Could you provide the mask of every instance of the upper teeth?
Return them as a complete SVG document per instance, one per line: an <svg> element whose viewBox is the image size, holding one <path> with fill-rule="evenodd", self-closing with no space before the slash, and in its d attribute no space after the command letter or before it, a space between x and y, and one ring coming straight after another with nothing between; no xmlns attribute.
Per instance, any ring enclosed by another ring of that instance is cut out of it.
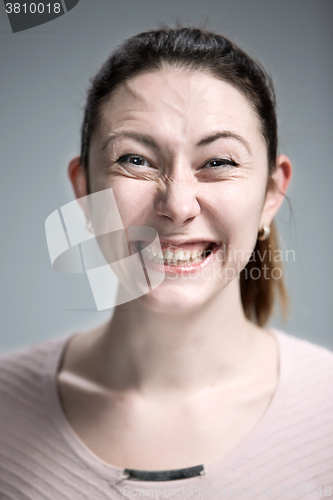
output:
<svg viewBox="0 0 333 500"><path fill-rule="evenodd" d="M157 262L166 260L170 263L174 263L178 261L185 262L190 260L194 261L202 256L205 250L193 250L193 251L178 249L174 251L169 248L167 248L163 253L161 249L157 250L152 246L142 249L143 254L150 260L158 261Z"/></svg>

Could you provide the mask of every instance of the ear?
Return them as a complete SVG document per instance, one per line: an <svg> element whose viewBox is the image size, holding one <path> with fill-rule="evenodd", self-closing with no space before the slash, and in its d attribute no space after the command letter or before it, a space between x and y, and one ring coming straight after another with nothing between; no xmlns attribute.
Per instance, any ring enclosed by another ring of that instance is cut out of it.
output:
<svg viewBox="0 0 333 500"><path fill-rule="evenodd" d="M76 156L76 157L72 159L69 163L68 168L68 175L74 190L77 199L87 195L87 180L86 173L81 164L81 160L80 156Z"/></svg>
<svg viewBox="0 0 333 500"><path fill-rule="evenodd" d="M68 169L68 175L74 190L77 199L85 213L88 219L90 213L89 209L87 205L87 199L85 198L88 194L87 189L87 176L85 171L81 164L81 160L80 156L77 156L69 162Z"/></svg>
<svg viewBox="0 0 333 500"><path fill-rule="evenodd" d="M271 176L271 180L267 181L269 182L264 205L262 212L260 224L260 228L264 225L269 226L280 207L285 196L292 174L292 165L288 157L284 155L279 155L276 160L276 168Z"/></svg>

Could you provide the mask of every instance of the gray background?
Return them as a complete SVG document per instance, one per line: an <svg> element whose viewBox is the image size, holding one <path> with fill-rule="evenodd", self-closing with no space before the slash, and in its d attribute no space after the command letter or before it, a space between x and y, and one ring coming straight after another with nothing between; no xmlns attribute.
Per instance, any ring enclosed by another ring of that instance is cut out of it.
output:
<svg viewBox="0 0 333 500"><path fill-rule="evenodd" d="M3 2L0 6L1 128L1 181L0 185L1 241L0 275L1 283L0 311L1 325L0 350L8 350L60 335L76 329L86 329L109 318L110 312L96 312L92 295L86 275L61 274L52 269L47 249L44 230L45 219L53 211L74 198L66 173L67 162L79 152L79 129L88 81L111 51L128 36L167 23L201 24L234 40L264 64L274 76L278 99L280 131L280 151L290 156L294 166L294 175L289 192L292 213L285 202L278 220L283 246L296 251L296 260L287 264L288 285L293 305L289 321L283 326L277 315L272 323L299 337L333 348L332 320L333 316L332 294L333 270L331 263L332 239L331 221L333 200L332 137L333 106L332 91L333 73L332 69L333 7L332 0L146 0L81 0L73 10L56 20L21 33L11 34Z"/></svg>

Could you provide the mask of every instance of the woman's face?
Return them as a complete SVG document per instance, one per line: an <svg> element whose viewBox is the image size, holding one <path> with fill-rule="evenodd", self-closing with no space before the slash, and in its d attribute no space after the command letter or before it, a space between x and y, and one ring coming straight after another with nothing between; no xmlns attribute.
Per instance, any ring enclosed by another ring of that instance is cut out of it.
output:
<svg viewBox="0 0 333 500"><path fill-rule="evenodd" d="M269 225L274 215L266 198L266 189L268 172L266 143L260 131L260 123L248 100L233 86L206 73L166 68L158 71L140 75L128 81L115 91L104 108L99 124L92 136L89 159L91 192L112 188L124 226L149 226L158 231L163 254L155 255L154 248L143 254L153 270L165 270L165 278L162 284L140 299L147 308L162 312L189 312L198 308L217 295L235 287L231 285L249 259L256 242L258 231L263 224ZM145 247L147 242L133 242L139 248Z"/></svg>

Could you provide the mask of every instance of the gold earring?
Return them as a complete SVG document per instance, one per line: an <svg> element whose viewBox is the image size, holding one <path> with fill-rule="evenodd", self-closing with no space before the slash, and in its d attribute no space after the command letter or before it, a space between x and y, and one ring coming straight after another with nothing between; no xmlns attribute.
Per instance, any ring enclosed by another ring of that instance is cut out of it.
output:
<svg viewBox="0 0 333 500"><path fill-rule="evenodd" d="M86 228L90 233L94 233L94 231L91 219L89 217L86 221Z"/></svg>
<svg viewBox="0 0 333 500"><path fill-rule="evenodd" d="M262 228L258 233L258 239L259 241L263 241L268 239L270 235L270 227L265 225L264 224Z"/></svg>

